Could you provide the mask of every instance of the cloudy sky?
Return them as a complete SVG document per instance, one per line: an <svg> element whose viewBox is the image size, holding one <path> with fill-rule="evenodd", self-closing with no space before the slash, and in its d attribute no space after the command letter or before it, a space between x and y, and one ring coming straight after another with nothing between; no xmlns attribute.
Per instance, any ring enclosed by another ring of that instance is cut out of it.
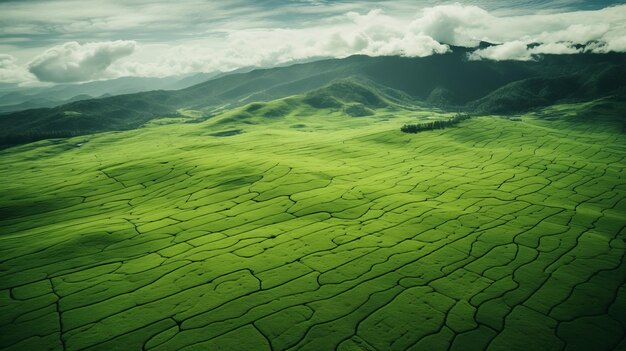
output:
<svg viewBox="0 0 626 351"><path fill-rule="evenodd" d="M482 40L503 45L475 51L468 59L531 60L544 53L573 54L581 51L575 44L589 44L586 50L597 53L626 51L626 6L623 1L593 0L521 0L511 1L489 0L460 1L404 0L379 1L317 0L188 0L184 1L112 0L0 0L0 82L27 84L80 82L129 76L152 76L159 77L197 72L226 71L247 66L268 66L321 57L345 57L353 54L423 56L447 52L451 45L474 47ZM529 49L528 43L542 43Z"/></svg>

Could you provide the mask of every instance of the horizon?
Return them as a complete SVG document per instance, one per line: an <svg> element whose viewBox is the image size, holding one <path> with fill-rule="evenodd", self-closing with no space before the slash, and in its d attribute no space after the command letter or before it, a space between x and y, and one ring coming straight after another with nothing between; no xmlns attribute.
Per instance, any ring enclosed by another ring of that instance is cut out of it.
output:
<svg viewBox="0 0 626 351"><path fill-rule="evenodd" d="M486 1L447 2L419 1L290 1L281 5L274 1L257 2L241 0L224 4L196 1L180 4L160 2L90 1L77 12L75 1L6 1L0 3L0 20L3 29L0 35L0 83L26 87L108 80L124 77L158 77L183 76L203 72L226 72L245 67L269 67L327 58L340 58L356 55L421 57L448 52L451 45L476 49L468 58L476 60L532 60L543 54L561 54L626 52L626 29L622 23L626 13L626 6L616 1L603 1L590 4L583 1L525 1L504 5ZM500 45L488 48L476 48L480 40ZM584 50L577 45L588 45Z"/></svg>

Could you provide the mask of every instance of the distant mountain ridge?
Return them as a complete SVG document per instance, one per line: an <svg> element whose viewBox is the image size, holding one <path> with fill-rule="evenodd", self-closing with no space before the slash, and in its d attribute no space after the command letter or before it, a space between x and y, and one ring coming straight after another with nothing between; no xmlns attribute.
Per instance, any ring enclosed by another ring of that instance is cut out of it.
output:
<svg viewBox="0 0 626 351"><path fill-rule="evenodd" d="M5 91L0 91L0 113L24 110L30 108L38 108L53 107L81 100L100 98L115 95L129 94L146 91L157 90L177 90L201 83L216 77L222 76L227 73L214 72L210 73L200 73L184 76L172 76L160 78L140 77L124 77L115 79L76 84L63 84L47 87L21 88L14 88L4 87Z"/></svg>
<svg viewBox="0 0 626 351"><path fill-rule="evenodd" d="M462 109L486 114L518 112L562 101L583 101L624 92L626 72L626 54L611 53L604 54L546 55L535 61L469 61L467 57L470 49L454 47L450 53L419 58L391 56L380 57L354 56L343 59L329 59L281 67L229 74L180 90L170 91L161 90L72 102L58 107L17 112L0 116L0 125L5 135L35 131L43 133L50 131L77 133L133 129L155 118L179 115L181 109L193 110L208 117L217 111L259 101L268 101L312 91L339 79L352 79L380 89L388 89L402 99L446 109Z"/></svg>

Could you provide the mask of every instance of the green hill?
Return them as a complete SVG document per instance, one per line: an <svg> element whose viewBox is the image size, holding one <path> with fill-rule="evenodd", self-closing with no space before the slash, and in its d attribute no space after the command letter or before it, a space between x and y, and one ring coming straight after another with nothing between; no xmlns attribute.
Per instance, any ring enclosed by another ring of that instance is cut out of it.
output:
<svg viewBox="0 0 626 351"><path fill-rule="evenodd" d="M258 101L267 101L310 92L309 98L325 106L335 102L312 91L337 80L348 79L366 84L387 95L387 100L403 101L410 105L420 101L442 108L457 108L473 109L481 113L517 112L562 101L585 101L609 95L624 89L625 62L626 54L611 54L547 55L538 61L522 62L467 61L468 49L454 48L451 53L420 58L355 56L344 59L333 59L227 75L181 90L148 92L75 102L50 109L29 110L0 116L1 139L3 144L12 144L11 140L31 141L55 135L72 135L103 131L134 129L155 118L172 117L189 117L180 110L191 111L205 119L222 110ZM366 98L355 103L364 105L351 108L355 115L369 114L369 104L379 103ZM333 98L342 94L341 85L336 85L334 91L329 93Z"/></svg>
<svg viewBox="0 0 626 351"><path fill-rule="evenodd" d="M626 65L617 65L596 69L585 68L579 73L556 77L538 77L526 79L510 83L496 90L484 97L469 104L470 108L479 113L501 113L522 112L530 109L548 106L560 101L586 101L612 95L624 95L626 91L626 85L623 79L626 75Z"/></svg>
<svg viewBox="0 0 626 351"><path fill-rule="evenodd" d="M209 121L238 130L248 125L263 125L267 126L288 121L295 125L306 126L301 122L311 122L307 119L311 119L316 123L320 122L315 120L321 115L336 115L342 118L353 117L375 116L383 119L400 118L413 114L421 114L415 111L422 109L419 105L411 103L410 98L401 93L388 88L383 89L366 81L350 79L344 79L335 81L325 86L303 94L267 102L255 102L241 107L228 110L213 115Z"/></svg>
<svg viewBox="0 0 626 351"><path fill-rule="evenodd" d="M318 89L313 95L333 98L337 105L313 107L308 93L265 102L255 102L220 112L208 119L158 118L138 129L41 141L0 151L0 345L2 350L453 350L617 350L625 348L626 211L626 138L622 124L626 110L622 99L602 99L582 103L554 105L508 119L495 116L474 117L453 128L410 134L399 132L403 124L449 118L452 114L417 106L407 109L373 86L353 81L342 81ZM352 118L344 108L358 103L374 114ZM123 97L119 104L131 110L146 107L127 105Z"/></svg>

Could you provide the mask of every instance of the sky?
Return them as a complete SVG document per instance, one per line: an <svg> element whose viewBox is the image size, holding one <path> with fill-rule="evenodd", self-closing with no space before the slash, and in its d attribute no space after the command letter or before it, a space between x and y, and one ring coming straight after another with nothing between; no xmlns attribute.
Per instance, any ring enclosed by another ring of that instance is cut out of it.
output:
<svg viewBox="0 0 626 351"><path fill-rule="evenodd" d="M593 0L521 0L511 1L489 0L459 1L407 0L374 1L358 0L227 0L150 1L146 0L26 0L12 1L0 0L0 82L27 85L85 82L129 76L158 77L204 72L226 71L249 66L267 67L305 60L363 54L372 56L393 55L420 57L448 52L452 46L476 47L481 40L502 45L472 51L468 60L532 60L543 54L576 54L583 51L577 44L586 44L585 51L597 53L626 52L626 1Z"/></svg>

